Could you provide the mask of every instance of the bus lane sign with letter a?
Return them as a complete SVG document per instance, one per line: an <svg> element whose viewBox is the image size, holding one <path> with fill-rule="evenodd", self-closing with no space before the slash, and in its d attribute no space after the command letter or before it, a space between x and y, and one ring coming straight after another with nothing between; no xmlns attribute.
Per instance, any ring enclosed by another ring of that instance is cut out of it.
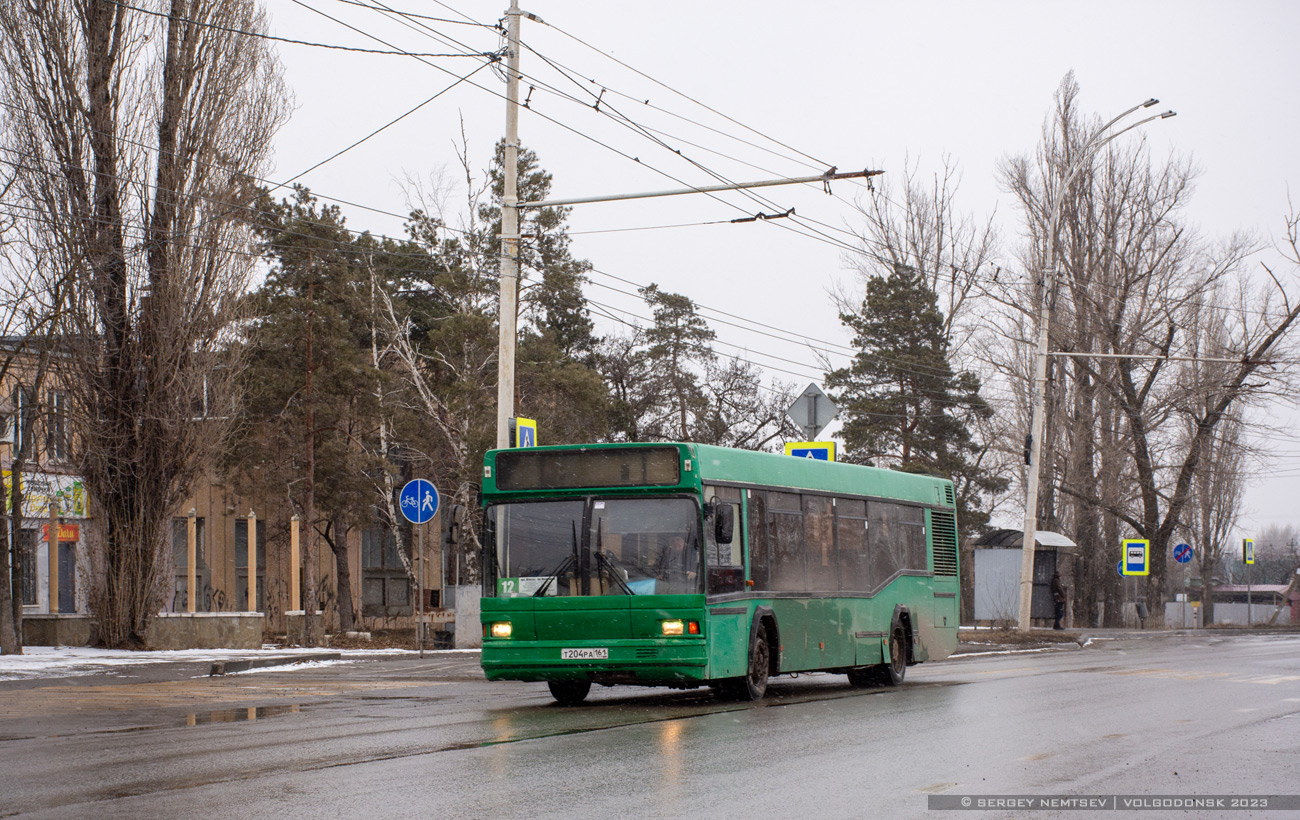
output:
<svg viewBox="0 0 1300 820"><path fill-rule="evenodd" d="M1122 574L1126 576L1149 576L1149 541L1140 539L1125 539L1123 543Z"/></svg>

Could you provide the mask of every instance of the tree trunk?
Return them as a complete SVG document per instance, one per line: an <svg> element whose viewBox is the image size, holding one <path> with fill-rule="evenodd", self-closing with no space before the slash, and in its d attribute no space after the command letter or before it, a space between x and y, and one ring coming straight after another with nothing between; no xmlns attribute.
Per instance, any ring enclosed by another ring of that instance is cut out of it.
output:
<svg viewBox="0 0 1300 820"><path fill-rule="evenodd" d="M304 561L306 595L304 621L303 643L307 646L318 646L320 642L320 625L316 616L318 608L318 596L316 570L316 542L314 485L315 451L315 419L312 377L314 365L312 346L313 338L312 329L313 311L309 310L307 321L305 353L306 357L306 368L303 398L305 415L304 448L305 473L304 478L304 516L306 537ZM314 298L315 284L308 286L308 302Z"/></svg>
<svg viewBox="0 0 1300 820"><path fill-rule="evenodd" d="M21 480L22 471L26 468L26 454L21 451L10 465L11 485L11 501L7 545L11 560L9 576L11 580L9 592L10 598L9 618L15 644L14 654L21 654L23 642L23 603L21 590L22 580L22 512L25 501L25 489ZM27 450L29 435L25 435L23 449ZM15 424L21 424L21 417L15 416ZM35 560L30 555L28 560Z"/></svg>
<svg viewBox="0 0 1300 820"><path fill-rule="evenodd" d="M335 559L337 590L337 605L340 630L346 632L355 631L355 615L351 593L350 570L347 545L346 530L341 521L334 521L330 527L331 536L328 540Z"/></svg>
<svg viewBox="0 0 1300 820"><path fill-rule="evenodd" d="M21 582L18 555L17 551L12 549L10 537L9 516L0 516L0 654L9 655L22 654L21 623L21 603Z"/></svg>

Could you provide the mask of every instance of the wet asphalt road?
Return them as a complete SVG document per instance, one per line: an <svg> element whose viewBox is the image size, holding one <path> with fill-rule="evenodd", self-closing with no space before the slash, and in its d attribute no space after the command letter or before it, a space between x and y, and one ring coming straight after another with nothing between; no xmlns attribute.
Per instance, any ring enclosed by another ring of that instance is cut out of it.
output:
<svg viewBox="0 0 1300 820"><path fill-rule="evenodd" d="M925 814L928 794L1300 794L1300 634L1263 636L1172 636L1110 641L1082 649L970 657L910 668L904 687L855 690L839 675L777 678L766 701L756 704L721 703L705 692L597 687L585 707L556 707L542 684L486 683L476 669L477 655L455 655L207 679L196 670L145 670L135 679L102 677L0 685L0 818L365 818L916 817ZM1230 817L1287 817L1285 812L1232 812ZM1035 812L1033 817L1084 817L1088 812ZM978 811L980 819L1012 815Z"/></svg>

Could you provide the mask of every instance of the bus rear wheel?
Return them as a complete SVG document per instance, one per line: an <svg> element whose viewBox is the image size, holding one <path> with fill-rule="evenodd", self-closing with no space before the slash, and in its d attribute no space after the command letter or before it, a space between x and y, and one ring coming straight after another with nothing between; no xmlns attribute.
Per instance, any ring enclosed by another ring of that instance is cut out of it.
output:
<svg viewBox="0 0 1300 820"><path fill-rule="evenodd" d="M904 680L906 671L907 649L906 639L902 623L896 623L891 632L889 645L890 655L890 663L880 666L879 683L888 686L899 686Z"/></svg>
<svg viewBox="0 0 1300 820"><path fill-rule="evenodd" d="M874 667L865 667L861 668L850 669L847 674L849 682L853 687L866 687L878 684L879 678Z"/></svg>
<svg viewBox="0 0 1300 820"><path fill-rule="evenodd" d="M552 695L556 701L563 705L576 705L582 703L589 693L591 686L591 681L549 681L548 686Z"/></svg>

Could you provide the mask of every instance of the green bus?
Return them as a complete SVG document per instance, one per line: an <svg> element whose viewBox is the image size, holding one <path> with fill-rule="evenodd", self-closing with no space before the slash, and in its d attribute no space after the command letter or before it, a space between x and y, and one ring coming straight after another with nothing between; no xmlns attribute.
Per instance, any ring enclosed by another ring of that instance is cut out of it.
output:
<svg viewBox="0 0 1300 820"><path fill-rule="evenodd" d="M688 443L560 445L487 452L481 489L485 508L482 667L488 680L546 681L554 698L567 705L584 701L593 683L717 688L722 695L750 701L764 696L770 676L815 670L846 674L853 685L899 685L908 665L947 657L958 646L958 557L953 485L947 480L869 467Z"/></svg>

